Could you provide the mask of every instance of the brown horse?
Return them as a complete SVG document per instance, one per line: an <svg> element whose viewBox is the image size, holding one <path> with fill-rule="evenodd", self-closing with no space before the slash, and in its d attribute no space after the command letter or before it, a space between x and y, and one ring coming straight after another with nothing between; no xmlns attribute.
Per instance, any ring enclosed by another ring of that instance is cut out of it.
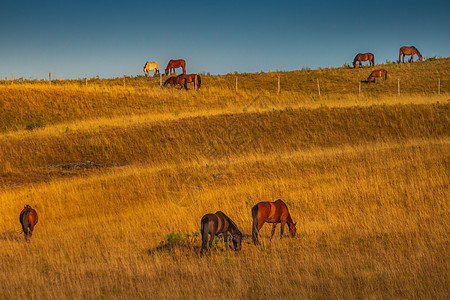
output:
<svg viewBox="0 0 450 300"><path fill-rule="evenodd" d="M177 59L179 60L170 60L165 70L165 74L168 75L172 73L172 69L174 73L175 71L175 69L181 67L184 75L186 72L185 68L186 64L185 60L181 59Z"/></svg>
<svg viewBox="0 0 450 300"><path fill-rule="evenodd" d="M413 58L416 53L420 61L424 61L423 60L422 56L417 48L413 46L404 46L400 48L399 55L399 63L401 58L402 58L402 62L404 63L404 59L405 55L411 55L409 62L413 62Z"/></svg>
<svg viewBox="0 0 450 300"><path fill-rule="evenodd" d="M232 237L232 241L235 249L237 251L241 250L242 234L237 227L237 226L232 220L221 211L218 211L214 214L207 214L202 217L201 222L202 246L202 251L207 250L208 240L208 234L210 235L209 244L209 248L211 248L215 235L222 233L224 242L227 250L228 248L228 233L230 233Z"/></svg>
<svg viewBox="0 0 450 300"><path fill-rule="evenodd" d="M185 89L187 89L187 83L189 83L193 82L194 84L194 89L199 89L201 86L201 79L200 75L196 74L182 74L176 77L180 77L180 81L183 79L185 79L184 84Z"/></svg>
<svg viewBox="0 0 450 300"><path fill-rule="evenodd" d="M296 222L294 224L286 205L282 200L278 199L277 201L273 202L260 202L252 208L252 214L253 220L252 235L253 243L258 246L259 242L258 237L260 230L265 222L273 223L273 225L270 239L272 239L275 232L276 225L281 222L281 234L280 238L282 238L284 232L284 228L285 224L288 224L290 234L293 238L296 233Z"/></svg>
<svg viewBox="0 0 450 300"><path fill-rule="evenodd" d="M374 83L376 83L375 78L378 77L383 78L384 76L384 80L387 80L387 71L383 69L379 69L381 70L374 70L369 76L367 80L369 84L370 83L372 82L372 79Z"/></svg>
<svg viewBox="0 0 450 300"><path fill-rule="evenodd" d="M182 77L180 77L181 75L179 76L174 76L170 77L164 82L163 87L165 87L170 84L174 86L175 87L179 86L184 87L187 91L187 86L186 79Z"/></svg>
<svg viewBox="0 0 450 300"><path fill-rule="evenodd" d="M355 57L353 63L353 67L356 68L356 63L359 62L359 67L363 66L362 65L362 61L369 61L370 66L374 66L374 55L371 53L367 53L361 54L363 53L358 53Z"/></svg>
<svg viewBox="0 0 450 300"><path fill-rule="evenodd" d="M22 224L22 228L25 235L25 240L28 240L28 238L31 238L34 227L37 224L38 220L38 216L36 212L31 206L27 204L21 212L20 215L19 219L21 224Z"/></svg>

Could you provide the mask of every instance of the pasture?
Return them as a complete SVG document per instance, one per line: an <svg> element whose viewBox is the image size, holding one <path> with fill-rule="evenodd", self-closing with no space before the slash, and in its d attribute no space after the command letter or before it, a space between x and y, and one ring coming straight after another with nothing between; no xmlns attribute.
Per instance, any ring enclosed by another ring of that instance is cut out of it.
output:
<svg viewBox="0 0 450 300"><path fill-rule="evenodd" d="M357 84L368 77L373 68L348 69L344 68L213 76L203 75L201 90L159 89L159 77L130 77L123 88L123 79L90 79L86 88L83 80L55 80L51 86L46 81L0 82L0 298L208 298L286 298L449 298L449 244L450 107L448 89L450 85L450 58L405 64L375 65L388 71L388 80L375 84L363 84L360 96ZM257 202L282 199L287 205L297 230L297 237L279 239L279 225L273 239L269 240L272 227L267 223L261 230L261 246L252 244L252 208ZM203 215L221 210L234 221L243 235L241 252L226 250L221 242L214 242L210 255L201 255L200 221ZM19 213L28 203L39 213L39 220L28 243L20 232ZM277 93L277 77L281 78L281 94ZM321 97L317 92L317 79L321 80ZM401 83L401 95L397 96L397 78ZM442 89L438 95L438 78ZM238 92L234 87L238 76Z"/></svg>

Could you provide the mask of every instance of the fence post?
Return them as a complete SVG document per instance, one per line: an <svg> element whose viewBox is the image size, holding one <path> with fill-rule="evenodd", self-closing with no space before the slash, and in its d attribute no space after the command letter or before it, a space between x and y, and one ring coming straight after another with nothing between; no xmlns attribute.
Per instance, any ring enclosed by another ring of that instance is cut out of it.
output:
<svg viewBox="0 0 450 300"><path fill-rule="evenodd" d="M318 93L320 98L321 94L320 89L319 79L317 79Z"/></svg>
<svg viewBox="0 0 450 300"><path fill-rule="evenodd" d="M162 89L162 77L161 73L159 73L160 81L160 86Z"/></svg>
<svg viewBox="0 0 450 300"><path fill-rule="evenodd" d="M440 78L438 78L438 93L440 96Z"/></svg>
<svg viewBox="0 0 450 300"><path fill-rule="evenodd" d="M236 79L235 88L237 94L238 91L238 78L236 75Z"/></svg>
<svg viewBox="0 0 450 300"><path fill-rule="evenodd" d="M280 94L281 90L280 81L280 77L278 74L278 94Z"/></svg>
<svg viewBox="0 0 450 300"><path fill-rule="evenodd" d="M398 96L400 96L400 79L398 79Z"/></svg>
<svg viewBox="0 0 450 300"><path fill-rule="evenodd" d="M51 85L52 84L51 77L51 72L49 72L49 84Z"/></svg>

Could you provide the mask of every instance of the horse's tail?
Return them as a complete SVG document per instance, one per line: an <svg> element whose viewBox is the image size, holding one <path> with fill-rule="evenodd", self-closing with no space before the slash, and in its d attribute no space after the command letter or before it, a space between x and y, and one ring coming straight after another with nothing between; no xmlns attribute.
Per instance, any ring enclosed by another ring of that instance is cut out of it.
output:
<svg viewBox="0 0 450 300"><path fill-rule="evenodd" d="M398 61L400 64L401 60L402 52L402 48L400 48L399 53L399 57Z"/></svg>
<svg viewBox="0 0 450 300"><path fill-rule="evenodd" d="M21 222L22 224L22 228L25 235L26 237L28 234L29 220L30 210L28 210L23 213Z"/></svg>
<svg viewBox="0 0 450 300"><path fill-rule="evenodd" d="M385 78L383 79L387 80L388 74L387 70L386 72L385 70L385 77L384 75Z"/></svg>
<svg viewBox="0 0 450 300"><path fill-rule="evenodd" d="M255 205L252 209L253 224L252 229L252 238L254 245L259 245L258 234L258 228L257 230L258 222L258 210L259 210L257 205Z"/></svg>
<svg viewBox="0 0 450 300"><path fill-rule="evenodd" d="M375 65L374 60L374 55L372 55L372 63L371 61L372 65L373 67Z"/></svg>
<svg viewBox="0 0 450 300"><path fill-rule="evenodd" d="M202 244L202 252L207 249L208 238L209 232L209 224L208 226L209 221L208 218L203 217L201 221L201 226Z"/></svg>
<svg viewBox="0 0 450 300"><path fill-rule="evenodd" d="M200 89L201 85L201 76L199 75L197 75L197 82L198 80L197 85L198 83L197 89Z"/></svg>

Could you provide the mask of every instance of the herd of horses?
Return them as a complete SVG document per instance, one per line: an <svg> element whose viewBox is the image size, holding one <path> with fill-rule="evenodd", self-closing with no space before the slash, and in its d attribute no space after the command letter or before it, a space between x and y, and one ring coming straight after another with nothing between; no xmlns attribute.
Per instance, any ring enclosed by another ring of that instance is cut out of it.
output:
<svg viewBox="0 0 450 300"><path fill-rule="evenodd" d="M399 51L399 57L398 62L404 62L405 56L411 56L408 62L413 62L414 55L416 55L420 61L423 61L423 57L417 48L413 46L402 46ZM353 67L356 68L358 62L360 67L362 67L362 61L369 61L369 66L374 67L375 63L374 62L374 55L371 53L358 53L355 57L353 63ZM383 69L375 70L368 76L367 83L375 82L375 78L384 78L384 80L387 80L387 71Z"/></svg>
<svg viewBox="0 0 450 300"><path fill-rule="evenodd" d="M182 74L177 76L169 77L162 86L163 87L170 85L188 90L187 83L194 83L194 89L197 89L201 87L201 77L197 74L186 74L186 62L182 59L172 60L169 61L165 70L165 75L170 76L178 68L182 68ZM405 56L411 56L408 62L413 62L414 57L416 54L420 61L423 61L423 57L417 48L413 46L402 46L399 51L399 57L398 62L404 62ZM353 69L359 64L359 67L362 67L362 62L368 61L371 67L375 67L374 54L372 53L358 53L355 57L353 63ZM144 66L143 69L145 76L149 76L149 72L153 71L155 75L160 74L158 63L156 61L150 62L147 61ZM367 80L367 83L376 82L375 78L383 78L387 81L387 70L382 69L372 71Z"/></svg>
<svg viewBox="0 0 450 300"><path fill-rule="evenodd" d="M169 61L165 70L165 75L170 76L178 68L182 68L182 74L175 76L169 77L164 83L161 87L166 87L167 85L171 85L175 87L180 87L188 90L188 83L194 83L194 89L199 89L201 86L201 76L197 74L186 74L186 61L182 59L178 59L174 60L173 59ZM150 62L147 61L144 65L143 69L145 76L149 77L149 72L152 71L154 72L154 75L160 73L158 64L156 61Z"/></svg>
<svg viewBox="0 0 450 300"><path fill-rule="evenodd" d="M284 228L287 223L291 236L294 237L296 233L296 228L285 203L280 199L274 202L261 202L255 205L251 210L253 223L252 228L252 240L255 245L259 245L259 232L265 222L273 224L270 240L273 237L277 224L281 224L281 238L284 233ZM201 220L202 252L210 248L216 235L222 234L226 249L228 247L228 233L232 238L232 242L235 250L239 251L241 247L243 235L234 222L222 212L219 211L214 214L210 213L203 216ZM164 82L163 87L170 85L183 87L187 90L187 83L194 82L194 88L200 88L201 84L201 77L197 74L186 74L186 62L182 59L170 60L165 70L165 74L168 76L178 68L182 68L183 73L177 76L170 77ZM37 213L30 205L26 205L20 213L19 218L26 241L32 236L33 230L38 221L38 217ZM409 62L413 61L414 55L417 55L420 61L424 61L418 49L413 46L405 46L400 48L399 61L404 62L404 56L411 56ZM363 61L369 61L370 66L375 66L373 53L358 53L353 62L353 67L356 68L358 62L360 68ZM375 82L375 78L383 78L387 81L387 71L382 69L372 71L367 80L368 83ZM158 63L154 62L146 62L143 68L145 75L149 77L149 72L153 71L155 75L160 73Z"/></svg>
<svg viewBox="0 0 450 300"><path fill-rule="evenodd" d="M273 238L277 224L281 224L281 232L280 239L283 237L285 224L288 225L291 236L294 237L296 233L296 225L293 221L286 205L281 199L271 202L259 202L251 209L253 223L252 228L252 240L255 245L260 245L259 236L259 232L264 223L273 223L270 239ZM226 249L229 249L228 242L230 234L235 251L240 251L242 247L242 243L243 235L236 224L223 212L218 211L215 213L209 213L203 216L201 220L201 230L202 240L201 253L211 248L214 240L217 235L222 234ZM34 227L38 221L38 216L35 210L31 206L27 204L21 212L19 219L27 242L31 237Z"/></svg>

